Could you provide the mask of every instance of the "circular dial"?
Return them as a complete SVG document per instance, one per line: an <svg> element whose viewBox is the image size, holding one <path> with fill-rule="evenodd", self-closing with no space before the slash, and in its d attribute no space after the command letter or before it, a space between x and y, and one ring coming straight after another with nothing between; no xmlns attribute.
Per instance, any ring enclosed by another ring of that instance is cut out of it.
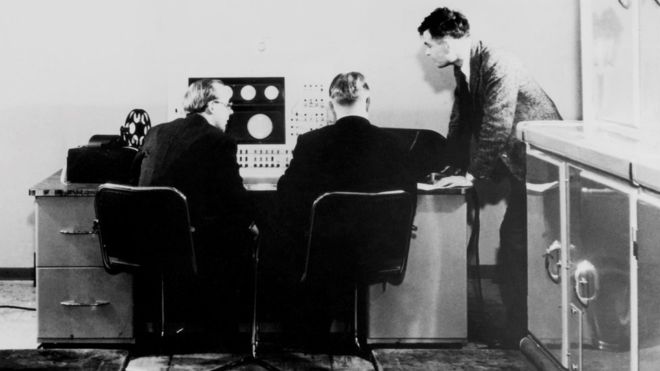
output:
<svg viewBox="0 0 660 371"><path fill-rule="evenodd" d="M267 137L272 133L273 129L273 122L267 115L259 113L251 117L250 118L247 123L247 129L249 134L253 137L257 139L263 139Z"/></svg>

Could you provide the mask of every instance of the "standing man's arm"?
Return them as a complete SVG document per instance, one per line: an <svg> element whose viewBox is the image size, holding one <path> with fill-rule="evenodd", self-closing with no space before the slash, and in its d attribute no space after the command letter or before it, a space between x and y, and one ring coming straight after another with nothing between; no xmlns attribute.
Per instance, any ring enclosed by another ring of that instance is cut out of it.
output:
<svg viewBox="0 0 660 371"><path fill-rule="evenodd" d="M519 89L518 70L513 62L500 61L491 65L482 75L483 85L482 97L483 101L481 108L475 107L481 111L482 119L476 149L468 171L477 178L486 178L491 175L499 158L504 155L507 143L512 139Z"/></svg>

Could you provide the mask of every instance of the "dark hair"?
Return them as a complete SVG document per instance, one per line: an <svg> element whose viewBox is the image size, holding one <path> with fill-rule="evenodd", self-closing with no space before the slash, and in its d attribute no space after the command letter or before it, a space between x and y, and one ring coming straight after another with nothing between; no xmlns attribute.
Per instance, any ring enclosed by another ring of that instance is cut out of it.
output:
<svg viewBox="0 0 660 371"><path fill-rule="evenodd" d="M461 38L469 35L469 23L466 17L461 13L444 7L442 8L437 8L425 18L417 29L420 35L424 33L424 31L429 30L430 35L434 38L441 38L447 36L455 38Z"/></svg>
<svg viewBox="0 0 660 371"><path fill-rule="evenodd" d="M329 95L331 99L336 99L338 104L345 105L349 105L356 101L362 93L361 90L369 90L369 86L366 82L364 75L358 72L339 73L332 81L329 90Z"/></svg>
<svg viewBox="0 0 660 371"><path fill-rule="evenodd" d="M189 86L184 97L183 108L188 114L204 112L209 102L210 102L218 98L216 95L215 87L217 84L224 85L220 79L202 79L194 82Z"/></svg>

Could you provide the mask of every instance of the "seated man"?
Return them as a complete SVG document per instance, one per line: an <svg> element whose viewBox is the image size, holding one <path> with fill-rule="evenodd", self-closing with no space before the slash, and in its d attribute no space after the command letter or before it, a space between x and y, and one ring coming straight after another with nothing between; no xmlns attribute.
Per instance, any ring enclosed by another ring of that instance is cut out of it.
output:
<svg viewBox="0 0 660 371"><path fill-rule="evenodd" d="M190 282L180 278L176 271L172 272L172 284L178 294L200 292L199 297L190 298L189 306L209 308L207 313L203 313L211 324L230 320L235 317L230 313L226 313L228 318L223 318L220 308L235 308L236 283L241 274L247 274L250 243L249 227L253 219L253 210L241 177L236 159L237 145L224 131L228 119L233 112L229 100L232 94L231 89L218 80L204 79L191 84L184 97L184 106L187 116L170 122L155 126L148 132L137 161L141 161L139 186L172 186L181 191L188 200L191 222L195 229L194 238L199 277L189 288ZM184 313L185 318L200 318L194 313ZM223 305L212 305L215 300ZM174 267L183 262L173 262Z"/></svg>
<svg viewBox="0 0 660 371"><path fill-rule="evenodd" d="M338 74L333 80L329 88L330 106L336 118L336 122L332 125L299 136L290 165L278 183L278 192L285 233L290 237L290 245L294 269L290 269L295 279L300 280L306 249L306 235L310 222L309 218L312 204L316 198L324 193L334 191L379 192L389 190L400 189L416 193L416 183L405 167L405 151L394 136L371 124L368 119L368 113L370 102L369 87L363 75L357 72ZM318 304L319 310L328 309L322 298L311 298L309 302ZM317 324L324 326L330 323L324 324L316 319ZM304 296L315 293L310 290Z"/></svg>

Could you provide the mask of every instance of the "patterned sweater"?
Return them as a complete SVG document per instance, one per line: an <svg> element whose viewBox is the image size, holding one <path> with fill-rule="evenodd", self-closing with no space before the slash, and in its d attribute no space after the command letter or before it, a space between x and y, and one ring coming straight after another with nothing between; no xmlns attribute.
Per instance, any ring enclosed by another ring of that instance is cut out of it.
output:
<svg viewBox="0 0 660 371"><path fill-rule="evenodd" d="M458 67L454 67L457 84L454 104L449 124L448 139L449 161L459 167L466 168L475 178L496 178L501 175L496 169L499 161L505 165L516 178L523 180L525 176L525 146L515 136L516 124L521 121L534 120L561 120L561 116L552 100L525 70L519 62L511 56L491 49L481 41L474 41L471 50L469 91L465 83L465 77Z"/></svg>

